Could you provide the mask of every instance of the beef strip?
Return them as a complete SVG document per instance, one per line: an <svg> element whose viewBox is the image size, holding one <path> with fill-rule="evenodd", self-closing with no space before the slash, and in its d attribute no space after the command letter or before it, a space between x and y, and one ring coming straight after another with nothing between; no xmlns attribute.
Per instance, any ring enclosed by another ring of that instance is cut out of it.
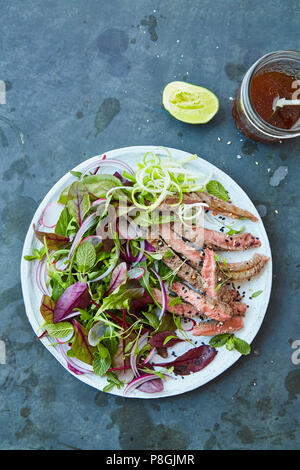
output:
<svg viewBox="0 0 300 470"><path fill-rule="evenodd" d="M226 202L205 192L191 192L193 193L183 194L182 204L191 204L195 203L200 202L207 204L208 208L214 212L221 215L229 217L235 219L247 218L254 222L258 220L258 218L248 211L240 208L234 205L230 202ZM174 195L165 199L165 201L159 206L163 210L170 208L169 204L175 204L178 200L178 196Z"/></svg>
<svg viewBox="0 0 300 470"><path fill-rule="evenodd" d="M185 301L195 306L200 312L204 314L208 317L220 321L224 321L229 319L233 314L232 308L229 305L205 295L202 295L188 287L184 284L178 282L172 284L172 290Z"/></svg>
<svg viewBox="0 0 300 470"><path fill-rule="evenodd" d="M187 264L185 260L182 260L166 242L160 238L160 239L149 241L157 253L158 251L163 257L163 262L175 273L193 287L198 290L203 292L203 288L201 274L192 267Z"/></svg>
<svg viewBox="0 0 300 470"><path fill-rule="evenodd" d="M213 336L218 334L231 333L239 330L243 328L244 324L242 316L235 316L230 319L224 322L210 321L201 322L194 326L193 331L193 336Z"/></svg>
<svg viewBox="0 0 300 470"><path fill-rule="evenodd" d="M171 302L174 297L170 296L172 295L167 295L167 303L166 310L171 313L173 313L173 310L176 315L184 316L190 318L199 317L201 314L196 307L186 302L182 301L181 303L174 305L170 305L169 302ZM155 298L160 305L162 305L162 295L160 290L153 288L152 292Z"/></svg>

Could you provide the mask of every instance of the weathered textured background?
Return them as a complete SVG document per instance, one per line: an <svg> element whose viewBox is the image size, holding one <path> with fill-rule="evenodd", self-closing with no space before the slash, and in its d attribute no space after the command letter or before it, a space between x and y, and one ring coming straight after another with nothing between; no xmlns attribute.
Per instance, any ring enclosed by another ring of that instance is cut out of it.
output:
<svg viewBox="0 0 300 470"><path fill-rule="evenodd" d="M300 338L299 317L299 175L300 141L268 146L247 141L236 129L231 114L231 99L246 69L264 53L280 49L300 49L300 2L296 0L226 0L109 0L33 0L1 2L0 32L0 79L6 81L7 101L0 106L1 203L1 303L0 339L6 342L6 365L0 363L0 448L9 449L300 449L299 423L300 365L293 364L291 343ZM23 240L34 211L51 186L71 168L86 158L113 148L143 144L166 145L199 154L230 174L259 206L272 246L275 267L272 297L265 321L253 344L254 353L239 360L233 367L211 383L193 392L170 399L142 401L121 399L94 390L67 373L35 338L25 314L20 287L19 266ZM212 122L201 127L180 123L165 112L161 104L162 91L166 83L176 79L202 85L214 91L220 99L220 111Z"/></svg>

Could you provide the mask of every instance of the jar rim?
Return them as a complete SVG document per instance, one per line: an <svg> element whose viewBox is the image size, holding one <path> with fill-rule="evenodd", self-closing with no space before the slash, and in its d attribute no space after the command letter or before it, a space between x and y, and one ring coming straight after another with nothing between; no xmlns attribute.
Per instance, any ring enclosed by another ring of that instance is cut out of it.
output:
<svg viewBox="0 0 300 470"><path fill-rule="evenodd" d="M260 58L249 68L244 77L241 88L241 95L247 117L258 130L272 137L276 137L284 139L300 136L300 123L297 128L285 129L274 126L263 119L257 112L252 104L250 93L250 85L253 77L260 67L266 65L274 59L283 59L298 60L300 64L300 51L290 50L282 50L278 51L272 52L266 54Z"/></svg>

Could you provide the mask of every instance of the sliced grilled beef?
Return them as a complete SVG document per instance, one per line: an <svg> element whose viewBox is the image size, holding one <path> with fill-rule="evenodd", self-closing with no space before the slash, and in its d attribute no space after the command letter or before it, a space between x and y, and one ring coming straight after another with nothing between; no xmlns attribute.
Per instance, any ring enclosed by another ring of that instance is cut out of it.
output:
<svg viewBox="0 0 300 470"><path fill-rule="evenodd" d="M231 281L241 281L249 279L257 275L263 268L269 259L270 258L266 256L261 254L256 253L250 260L234 263L227 263L228 268L230 272L231 277ZM225 266L220 262L221 267L225 270Z"/></svg>
<svg viewBox="0 0 300 470"><path fill-rule="evenodd" d="M201 227L197 227L193 229L194 233L189 241L195 245L199 236L203 237L205 246L213 249L217 251L243 251L252 248L260 246L261 244L260 240L256 237L249 233L246 233L238 235L229 235L213 230L208 229ZM203 248L199 245L199 249Z"/></svg>
<svg viewBox="0 0 300 470"><path fill-rule="evenodd" d="M199 317L201 314L196 307L188 303L183 301L180 303L173 306L168 303L172 301L173 297L168 295L167 298L167 304L166 308L170 313L174 313L173 312L177 315L188 317L190 318ZM152 291L155 298L160 305L162 305L162 295L160 290L158 289L153 289Z"/></svg>
<svg viewBox="0 0 300 470"><path fill-rule="evenodd" d="M224 322L210 321L197 323L193 329L193 336L213 336L219 334L228 333L232 333L239 330L243 328L244 324L242 316L233 316L232 318Z"/></svg>
<svg viewBox="0 0 300 470"><path fill-rule="evenodd" d="M231 306L220 301L199 293L195 291L183 284L178 282L172 284L172 290L185 301L195 306L200 312L204 314L208 317L220 321L224 321L230 319L233 313Z"/></svg>
<svg viewBox="0 0 300 470"><path fill-rule="evenodd" d="M179 257L165 241L161 239L151 240L151 244L156 252L162 254L163 258L163 262L175 273L181 278L198 290L203 291L203 287L202 283L201 274Z"/></svg>
<svg viewBox="0 0 300 470"><path fill-rule="evenodd" d="M206 204L210 210L218 214L229 217L234 219L247 218L254 222L258 220L258 218L248 211L240 208L234 205L230 202L226 202L209 194L206 192L194 192L192 193L184 194L182 202L184 204L192 204L198 202L202 202ZM169 204L175 204L178 200L178 196L174 194L174 196L167 198L160 207L163 210L170 208Z"/></svg>

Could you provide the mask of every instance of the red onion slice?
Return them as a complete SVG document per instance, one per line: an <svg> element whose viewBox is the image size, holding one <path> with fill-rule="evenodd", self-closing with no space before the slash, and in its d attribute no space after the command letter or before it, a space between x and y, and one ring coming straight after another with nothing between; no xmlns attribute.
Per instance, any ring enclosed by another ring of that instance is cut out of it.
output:
<svg viewBox="0 0 300 470"><path fill-rule="evenodd" d="M196 325L196 321L194 319L186 318L182 317L180 323L182 330L183 330L187 332L192 331L195 325Z"/></svg>
<svg viewBox="0 0 300 470"><path fill-rule="evenodd" d="M39 261L36 270L36 282L39 289L44 295L50 296L50 294L46 284L47 283L42 281L44 280L45 281L45 278L46 262L44 261L45 257L44 259L43 257L43 261Z"/></svg>
<svg viewBox="0 0 300 470"><path fill-rule="evenodd" d="M79 243L80 243L81 239L86 231L94 225L98 218L97 214L93 213L92 213L85 219L78 231L74 239L68 255L68 259L70 259Z"/></svg>
<svg viewBox="0 0 300 470"><path fill-rule="evenodd" d="M146 393L158 393L164 390L164 387L163 380L157 377L156 379L145 382L137 388L138 390L143 392Z"/></svg>
<svg viewBox="0 0 300 470"><path fill-rule="evenodd" d="M98 246L102 241L102 237L101 237L98 235L93 235L86 237L81 240L79 244L83 243L83 242L87 241L93 244L94 247Z"/></svg>
<svg viewBox="0 0 300 470"><path fill-rule="evenodd" d="M93 169L107 166L106 167L118 166L128 171L129 173L134 174L134 170L126 163L117 159L116 159L110 158L112 159L98 160L88 165L82 175L82 178Z"/></svg>
<svg viewBox="0 0 300 470"><path fill-rule="evenodd" d="M73 358L71 358L66 354L65 345L59 341L58 340L59 344L60 352L66 361L69 369L76 374L94 373L92 367L87 364L85 366L78 363L82 361L80 361Z"/></svg>
<svg viewBox="0 0 300 470"><path fill-rule="evenodd" d="M58 220L61 212L62 212L64 205L61 204L56 202L55 202L48 204L43 211L39 222L41 225L47 228L53 228L55 227Z"/></svg>
<svg viewBox="0 0 300 470"><path fill-rule="evenodd" d="M128 278L131 279L138 279L142 277L145 273L145 268L141 267L137 267L130 269L128 272Z"/></svg>
<svg viewBox="0 0 300 470"><path fill-rule="evenodd" d="M125 387L124 391L124 395L125 395L137 388L146 382L154 380L162 379L160 377L156 376L153 374L145 374L143 375L135 378Z"/></svg>
<svg viewBox="0 0 300 470"><path fill-rule="evenodd" d="M143 239L140 243L140 248L139 253L136 259L133 264L133 266L134 266L139 263L139 262L143 260L142 259L144 255L145 247L145 242Z"/></svg>
<svg viewBox="0 0 300 470"><path fill-rule="evenodd" d="M163 282L161 278L157 272L154 269L150 268L150 270L154 273L158 280L160 285L161 290L162 302L161 311L158 318L159 320L160 321L165 314L166 310L167 302L167 295L165 287Z"/></svg>
<svg viewBox="0 0 300 470"><path fill-rule="evenodd" d="M117 246L116 249L117 247L118 257L112 265L101 275L94 279L89 280L90 283L99 281L99 280L103 279L109 275L112 272L116 265L118 261L119 255L119 249Z"/></svg>
<svg viewBox="0 0 300 470"><path fill-rule="evenodd" d="M97 207L97 206L102 204L107 200L105 199L102 198L98 199L94 201L90 204L90 207Z"/></svg>
<svg viewBox="0 0 300 470"><path fill-rule="evenodd" d="M62 259L57 261L54 261L53 264L56 270L62 272L66 270L70 263L67 257L66 257Z"/></svg>
<svg viewBox="0 0 300 470"><path fill-rule="evenodd" d="M148 363L156 352L156 347L153 347L149 353L149 355L148 355L143 363L144 365Z"/></svg>
<svg viewBox="0 0 300 470"><path fill-rule="evenodd" d="M135 354L136 344L134 344L131 350L130 359L130 365L136 377L140 375L137 369L136 364L138 355ZM137 347L139 351L147 344L148 338L148 333L146 333L140 337L138 341Z"/></svg>

